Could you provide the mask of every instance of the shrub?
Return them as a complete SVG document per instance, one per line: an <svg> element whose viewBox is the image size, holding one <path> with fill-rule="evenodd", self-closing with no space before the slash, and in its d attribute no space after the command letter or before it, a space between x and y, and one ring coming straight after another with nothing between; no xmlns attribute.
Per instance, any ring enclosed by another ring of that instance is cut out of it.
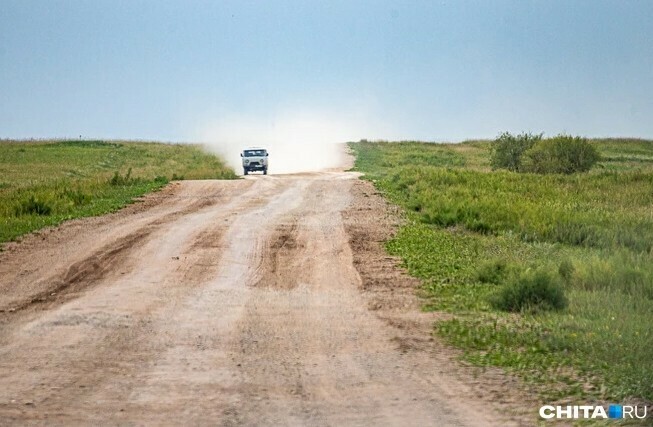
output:
<svg viewBox="0 0 653 427"><path fill-rule="evenodd" d="M15 209L16 216L25 215L39 215L43 216L48 215L52 212L52 208L50 204L42 200L37 199L33 194L26 199L21 200Z"/></svg>
<svg viewBox="0 0 653 427"><path fill-rule="evenodd" d="M487 283L498 284L503 281L509 269L508 263L502 259L497 259L495 260L487 261L483 263L477 268L476 277L481 283Z"/></svg>
<svg viewBox="0 0 653 427"><path fill-rule="evenodd" d="M546 310L559 310L567 307L567 300L564 294L564 290L557 274L552 274L542 268L537 270L525 270L519 274L515 274L510 277L507 284L497 293L491 298L490 302L493 307L502 311L515 312Z"/></svg>
<svg viewBox="0 0 653 427"><path fill-rule="evenodd" d="M523 133L516 136L504 131L492 144L491 165L494 169L507 169L513 171L521 171L521 162L523 153L531 148L542 139L542 134L535 135L528 133Z"/></svg>
<svg viewBox="0 0 653 427"><path fill-rule="evenodd" d="M578 172L586 172L600 159L599 155L595 148L584 138L565 135L560 135L553 138L546 139L539 141L523 153L523 158L521 164L521 171L544 174L551 173L559 173L570 174Z"/></svg>

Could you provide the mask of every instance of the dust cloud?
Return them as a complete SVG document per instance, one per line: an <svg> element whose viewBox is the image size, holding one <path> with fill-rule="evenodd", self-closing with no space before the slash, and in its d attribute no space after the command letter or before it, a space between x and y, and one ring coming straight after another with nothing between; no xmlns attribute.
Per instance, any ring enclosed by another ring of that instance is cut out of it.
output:
<svg viewBox="0 0 653 427"><path fill-rule="evenodd" d="M207 124L199 130L199 138L205 145L208 150L221 156L237 173L242 174L242 168L240 154L245 147L265 147L269 153L269 174L278 174L318 171L341 166L343 161L343 150L342 143L362 138L361 129L355 129L353 123L324 114L294 113L281 115L269 120L264 120L240 116L226 117Z"/></svg>

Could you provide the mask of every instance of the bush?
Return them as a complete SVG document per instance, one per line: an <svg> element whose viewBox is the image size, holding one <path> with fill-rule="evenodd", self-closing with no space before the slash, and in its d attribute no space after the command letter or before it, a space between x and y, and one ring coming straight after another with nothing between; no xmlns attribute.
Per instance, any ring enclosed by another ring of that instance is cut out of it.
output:
<svg viewBox="0 0 653 427"><path fill-rule="evenodd" d="M52 206L45 201L37 199L33 194L26 199L21 200L15 209L16 216L25 215L39 215L43 216L48 215L52 212Z"/></svg>
<svg viewBox="0 0 653 427"><path fill-rule="evenodd" d="M521 171L521 162L523 153L531 148L542 139L543 134L535 135L528 133L523 133L515 136L508 132L504 132L496 139L492 145L491 166L495 169L507 169L511 171Z"/></svg>
<svg viewBox="0 0 653 427"><path fill-rule="evenodd" d="M567 306L567 301L559 276L556 274L552 274L545 270L540 269L538 270L526 270L518 274L513 275L505 286L496 294L491 298L490 302L493 307L502 311L515 312L546 310L561 310Z"/></svg>
<svg viewBox="0 0 653 427"><path fill-rule="evenodd" d="M481 264L476 271L476 277L479 282L484 283L498 284L503 281L510 267L506 261L502 259L494 259L496 260L487 261Z"/></svg>
<svg viewBox="0 0 653 427"><path fill-rule="evenodd" d="M552 173L557 173L570 174L578 172L586 172L599 160L600 156L594 147L584 138L565 135L560 135L553 138L545 139L538 142L533 146L524 152L520 171L543 174Z"/></svg>

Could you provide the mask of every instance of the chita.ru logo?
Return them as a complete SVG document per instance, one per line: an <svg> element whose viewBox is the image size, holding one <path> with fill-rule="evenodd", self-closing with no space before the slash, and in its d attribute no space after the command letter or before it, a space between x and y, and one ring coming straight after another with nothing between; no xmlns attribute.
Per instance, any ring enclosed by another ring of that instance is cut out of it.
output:
<svg viewBox="0 0 653 427"><path fill-rule="evenodd" d="M637 406L612 404L607 409L603 406L584 405L574 406L561 406L545 405L540 408L539 413L540 417L544 419L645 419L647 416L647 405Z"/></svg>

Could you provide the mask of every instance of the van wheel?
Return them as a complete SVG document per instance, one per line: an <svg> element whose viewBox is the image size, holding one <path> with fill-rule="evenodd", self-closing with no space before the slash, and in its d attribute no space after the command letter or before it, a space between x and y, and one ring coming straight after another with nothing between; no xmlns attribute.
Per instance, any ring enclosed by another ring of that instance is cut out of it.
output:
<svg viewBox="0 0 653 427"><path fill-rule="evenodd" d="M266 175L267 175L267 169L266 167L263 171L263 174Z"/></svg>
<svg viewBox="0 0 653 427"><path fill-rule="evenodd" d="M244 175L248 175L248 169L244 169Z"/></svg>

